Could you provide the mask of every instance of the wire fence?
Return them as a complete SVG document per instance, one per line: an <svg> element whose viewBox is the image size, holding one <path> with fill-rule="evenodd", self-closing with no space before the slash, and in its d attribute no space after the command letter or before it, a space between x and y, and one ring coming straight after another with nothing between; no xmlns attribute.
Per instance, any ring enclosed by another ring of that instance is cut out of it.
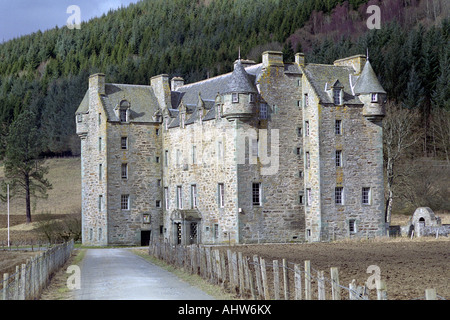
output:
<svg viewBox="0 0 450 320"><path fill-rule="evenodd" d="M0 282L1 286L0 293L1 300L29 300L38 299L43 290L47 287L51 275L64 265L72 253L74 246L74 240L49 248L30 259L24 264L16 267L14 274L4 273L3 278Z"/></svg>
<svg viewBox="0 0 450 320"><path fill-rule="evenodd" d="M302 264L290 262L285 259L269 261L255 255L248 257L239 252L224 248L201 245L192 245L188 246L174 245L164 242L154 242L149 245L149 254L170 264L194 274L198 275L212 283L219 285L243 299L282 300L324 300L328 299L335 300L367 300L371 299L384 300L388 299L385 282L380 279L375 281L376 287L376 297L371 296L367 284L358 285L354 279L348 286L339 282L339 269L334 267L330 268L329 277L325 275L325 271L312 269L309 259ZM424 297L419 297L414 300L445 300L443 296L438 295L434 289L426 289Z"/></svg>

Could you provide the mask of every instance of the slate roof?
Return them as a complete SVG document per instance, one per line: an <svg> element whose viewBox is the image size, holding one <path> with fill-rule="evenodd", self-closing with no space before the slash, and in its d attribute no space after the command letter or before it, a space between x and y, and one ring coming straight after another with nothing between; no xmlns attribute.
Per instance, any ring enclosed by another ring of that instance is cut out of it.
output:
<svg viewBox="0 0 450 320"><path fill-rule="evenodd" d="M109 122L119 122L119 119L114 110L117 105L123 100L127 100L130 104L130 122L154 122L153 118L155 114L159 109L158 102L151 87L152 86L118 84L105 84L105 94L100 97L104 107ZM87 113L89 109L89 91L87 91L76 113Z"/></svg>
<svg viewBox="0 0 450 320"><path fill-rule="evenodd" d="M307 64L304 69L305 70L305 74L320 99L320 103L327 104L333 104L333 98L331 90L332 86L338 81L344 93L343 104L351 105L356 104L360 105L362 103L357 96L353 95L350 82L350 78L354 72L353 68L349 67L318 64Z"/></svg>
<svg viewBox="0 0 450 320"><path fill-rule="evenodd" d="M255 79L250 77L250 76L245 70L240 60L238 60L235 64L234 70L231 75L231 78L227 85L227 90L226 88L225 93L257 93L257 90L255 86Z"/></svg>
<svg viewBox="0 0 450 320"><path fill-rule="evenodd" d="M357 94L381 93L387 94L383 88L379 82L377 77L369 61L367 61L354 87L354 93Z"/></svg>

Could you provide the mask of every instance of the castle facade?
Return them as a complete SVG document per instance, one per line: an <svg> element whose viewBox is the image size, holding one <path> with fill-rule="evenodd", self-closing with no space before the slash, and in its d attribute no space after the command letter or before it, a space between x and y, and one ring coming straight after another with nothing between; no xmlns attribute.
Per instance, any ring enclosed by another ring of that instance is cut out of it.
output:
<svg viewBox="0 0 450 320"><path fill-rule="evenodd" d="M82 203L82 239L84 245L137 244L147 245L149 241L161 240L176 244L257 243L272 242L322 241L351 237L372 237L385 235L382 130L385 94L366 56L358 55L338 60L331 65L305 63L304 54L296 54L294 63L285 63L281 52L263 52L262 63L239 59L235 62L233 72L189 84L179 77L171 78L165 74L152 77L148 86L106 83L104 74L94 74L89 79L89 88L76 113L77 133L81 139Z"/></svg>

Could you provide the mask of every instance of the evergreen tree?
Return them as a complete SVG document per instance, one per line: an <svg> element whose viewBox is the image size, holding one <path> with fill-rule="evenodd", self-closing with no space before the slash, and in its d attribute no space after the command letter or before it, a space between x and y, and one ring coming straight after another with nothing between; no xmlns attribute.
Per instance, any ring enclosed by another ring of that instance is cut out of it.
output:
<svg viewBox="0 0 450 320"><path fill-rule="evenodd" d="M47 190L52 188L51 183L44 177L48 172L48 168L44 166L39 158L42 148L42 140L36 122L36 117L33 112L26 110L15 120L11 126L7 140L4 165L5 175L7 181L2 183L4 191L9 183L12 196L21 196L25 198L26 206L26 217L27 223L31 223L31 198L47 198ZM2 199L5 200L6 196L2 194Z"/></svg>

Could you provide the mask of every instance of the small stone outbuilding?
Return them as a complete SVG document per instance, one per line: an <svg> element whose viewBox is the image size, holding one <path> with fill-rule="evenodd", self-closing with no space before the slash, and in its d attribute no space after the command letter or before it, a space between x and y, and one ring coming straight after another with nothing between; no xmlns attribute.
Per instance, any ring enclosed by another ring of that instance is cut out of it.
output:
<svg viewBox="0 0 450 320"><path fill-rule="evenodd" d="M449 230L449 225L441 225L441 219L435 215L431 208L427 207L418 207L415 211L409 221L408 224L402 227L402 234L410 236L414 230L414 235L419 237L429 235L437 235L435 234L448 236Z"/></svg>

